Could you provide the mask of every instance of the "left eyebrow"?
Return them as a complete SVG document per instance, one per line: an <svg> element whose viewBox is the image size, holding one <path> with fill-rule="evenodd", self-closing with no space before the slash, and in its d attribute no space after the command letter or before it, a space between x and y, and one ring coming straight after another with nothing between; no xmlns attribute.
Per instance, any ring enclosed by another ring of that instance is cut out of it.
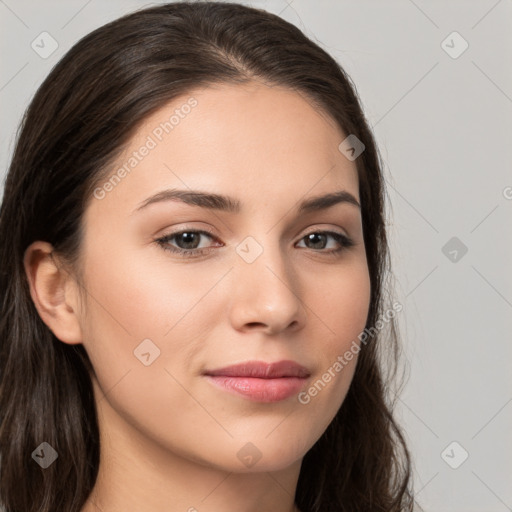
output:
<svg viewBox="0 0 512 512"><path fill-rule="evenodd" d="M232 213L239 213L241 210L241 204L239 200L228 196L212 193L207 193L199 191L189 190L168 189L160 192L146 199L135 209L133 213L142 209L152 204L165 201L179 201L191 205L213 210L226 211ZM327 209L337 204L342 203L352 204L361 210L361 207L356 198L350 193L344 190L340 190L329 194L314 197L303 200L297 207L298 213L307 213Z"/></svg>
<svg viewBox="0 0 512 512"><path fill-rule="evenodd" d="M300 203L298 210L299 213L306 213L326 209L340 203L346 203L351 204L361 209L360 203L357 200L352 194L345 190L341 190L330 194L309 198Z"/></svg>

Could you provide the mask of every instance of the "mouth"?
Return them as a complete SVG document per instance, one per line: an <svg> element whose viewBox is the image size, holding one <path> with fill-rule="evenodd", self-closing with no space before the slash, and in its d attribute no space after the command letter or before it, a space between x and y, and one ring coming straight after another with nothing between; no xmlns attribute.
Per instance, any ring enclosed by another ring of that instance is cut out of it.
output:
<svg viewBox="0 0 512 512"><path fill-rule="evenodd" d="M223 390L243 397L248 400L267 403L281 401L291 397L299 392L311 374L306 368L293 361L286 360L273 363L269 363L258 361L251 361L218 369L206 370L203 374L208 381Z"/></svg>

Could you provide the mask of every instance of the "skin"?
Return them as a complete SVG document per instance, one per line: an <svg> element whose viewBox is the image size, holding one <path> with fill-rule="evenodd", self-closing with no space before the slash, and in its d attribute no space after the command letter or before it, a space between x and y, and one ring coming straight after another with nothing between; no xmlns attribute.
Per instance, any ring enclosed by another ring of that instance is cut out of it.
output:
<svg viewBox="0 0 512 512"><path fill-rule="evenodd" d="M125 510L211 512L295 511L294 499L302 458L327 428L346 396L357 362L357 355L307 404L300 404L296 395L275 403L254 402L215 387L202 376L202 371L251 360L273 362L289 358L308 368L311 374L303 389L309 389L350 346L365 326L370 301L370 285L359 207L345 202L309 214L298 214L297 205L301 200L341 190L349 191L359 202L357 167L337 149L346 136L334 121L295 91L254 81L248 84L207 86L176 99L146 119L113 169L123 165L132 153L141 147L155 128L193 95L198 104L102 199L91 198L84 215L84 238L81 250L81 288L76 274L66 270L48 243L37 241L26 250L25 265L33 300L42 319L63 343L84 345L96 372L92 377L99 417L101 460L97 483L82 512L115 512ZM174 201L157 202L134 212L143 201L161 190L173 188L191 189L228 195L241 201L240 213L217 211ZM194 259L166 251L153 240L171 232L210 229L215 237L196 235L196 247L177 237L166 243L175 248L200 247L210 251ZM336 255L327 254L341 245L331 236L308 243L306 235L328 230L348 235L355 244ZM143 365L133 352L145 338L159 347L160 355L148 366ZM262 253L250 264L235 249L249 235L262 247ZM236 453L249 442L262 457L251 468L242 463Z"/></svg>

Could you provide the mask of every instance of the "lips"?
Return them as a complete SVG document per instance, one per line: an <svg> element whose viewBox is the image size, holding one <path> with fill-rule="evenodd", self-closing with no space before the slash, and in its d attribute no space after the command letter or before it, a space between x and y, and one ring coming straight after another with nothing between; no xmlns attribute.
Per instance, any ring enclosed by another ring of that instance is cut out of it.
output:
<svg viewBox="0 0 512 512"><path fill-rule="evenodd" d="M213 370L206 371L204 375L214 376L237 377L248 377L266 379L293 377L303 378L310 375L309 371L304 367L293 361L284 360L273 363L268 363L257 361L251 361L235 365Z"/></svg>
<svg viewBox="0 0 512 512"><path fill-rule="evenodd" d="M257 361L250 361L244 363L204 372L206 379L216 387L249 400L259 402L276 402L287 399L296 394L302 389L310 374L306 368L293 361L281 361L274 363L269 363Z"/></svg>

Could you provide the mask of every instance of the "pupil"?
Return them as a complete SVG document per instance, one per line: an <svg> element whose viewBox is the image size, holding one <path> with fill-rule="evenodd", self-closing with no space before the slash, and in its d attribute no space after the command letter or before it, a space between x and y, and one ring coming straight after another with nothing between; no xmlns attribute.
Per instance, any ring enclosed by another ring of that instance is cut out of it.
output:
<svg viewBox="0 0 512 512"><path fill-rule="evenodd" d="M184 240L185 245L189 244L193 244L193 239L196 234L197 233L192 233L184 232L179 236L186 240ZM192 249L197 247L193 246L195 247L190 247L186 246L188 247L183 247L188 249L192 248ZM188 238L189 240L186 239Z"/></svg>
<svg viewBox="0 0 512 512"><path fill-rule="evenodd" d="M315 237L320 238L320 245L324 245L322 244L323 240L322 237L326 236L325 235L316 233L311 233L313 234L308 235L308 240L310 241L314 240ZM321 247L313 247L316 248L323 248Z"/></svg>

